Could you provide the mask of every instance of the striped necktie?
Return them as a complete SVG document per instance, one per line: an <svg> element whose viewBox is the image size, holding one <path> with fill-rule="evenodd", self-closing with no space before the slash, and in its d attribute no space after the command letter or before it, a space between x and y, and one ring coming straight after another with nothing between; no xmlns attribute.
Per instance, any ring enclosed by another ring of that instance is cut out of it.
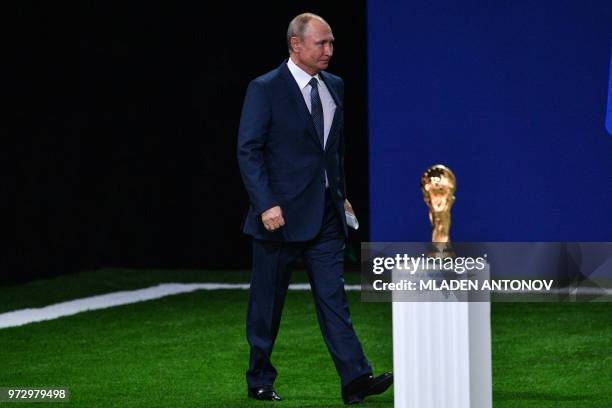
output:
<svg viewBox="0 0 612 408"><path fill-rule="evenodd" d="M324 123L323 110L318 88L318 80L314 77L308 82L311 87L311 114L314 125L318 136L322 146L324 146Z"/></svg>

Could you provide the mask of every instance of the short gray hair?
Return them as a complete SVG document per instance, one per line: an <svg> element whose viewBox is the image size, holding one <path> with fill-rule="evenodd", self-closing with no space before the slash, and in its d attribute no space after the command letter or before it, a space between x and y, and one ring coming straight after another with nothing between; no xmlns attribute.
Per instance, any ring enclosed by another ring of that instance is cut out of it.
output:
<svg viewBox="0 0 612 408"><path fill-rule="evenodd" d="M293 51L292 50L291 45L291 37L297 37L302 39L308 23L314 19L318 20L326 24L328 24L323 18L315 14L311 13L302 13L295 17L290 23L288 27L287 34L287 43L289 52Z"/></svg>

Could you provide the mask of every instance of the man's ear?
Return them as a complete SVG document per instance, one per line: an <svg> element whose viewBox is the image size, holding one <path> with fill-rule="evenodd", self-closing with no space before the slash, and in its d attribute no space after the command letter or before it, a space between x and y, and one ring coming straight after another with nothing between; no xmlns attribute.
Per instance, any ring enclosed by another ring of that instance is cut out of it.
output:
<svg viewBox="0 0 612 408"><path fill-rule="evenodd" d="M294 36L290 38L291 47L294 52L299 52L299 51L301 44L299 38L295 36Z"/></svg>

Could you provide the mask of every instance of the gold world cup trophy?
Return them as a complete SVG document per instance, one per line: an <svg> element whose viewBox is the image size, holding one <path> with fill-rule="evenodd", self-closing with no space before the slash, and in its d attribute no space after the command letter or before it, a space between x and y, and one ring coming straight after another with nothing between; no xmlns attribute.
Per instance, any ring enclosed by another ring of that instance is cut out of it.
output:
<svg viewBox="0 0 612 408"><path fill-rule="evenodd" d="M450 241L451 208L455 200L456 180L454 173L447 167L440 164L429 167L421 177L421 187L424 199L429 209L429 217L432 227L432 242L435 252L433 255L438 257L453 256Z"/></svg>

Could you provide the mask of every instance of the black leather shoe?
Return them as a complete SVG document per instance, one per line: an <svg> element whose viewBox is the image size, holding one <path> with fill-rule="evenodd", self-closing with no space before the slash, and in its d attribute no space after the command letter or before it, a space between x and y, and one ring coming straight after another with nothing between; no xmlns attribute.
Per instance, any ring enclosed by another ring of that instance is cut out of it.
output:
<svg viewBox="0 0 612 408"><path fill-rule="evenodd" d="M282 399L271 386L266 386L264 387L257 387L248 389L248 397L258 400L271 401L279 401Z"/></svg>
<svg viewBox="0 0 612 408"><path fill-rule="evenodd" d="M348 405L353 404L358 404L363 402L364 398L371 395L377 395L386 391L393 384L393 374L389 372L374 378L371 374L362 376L354 380L346 386L342 388L342 396L344 403Z"/></svg>

